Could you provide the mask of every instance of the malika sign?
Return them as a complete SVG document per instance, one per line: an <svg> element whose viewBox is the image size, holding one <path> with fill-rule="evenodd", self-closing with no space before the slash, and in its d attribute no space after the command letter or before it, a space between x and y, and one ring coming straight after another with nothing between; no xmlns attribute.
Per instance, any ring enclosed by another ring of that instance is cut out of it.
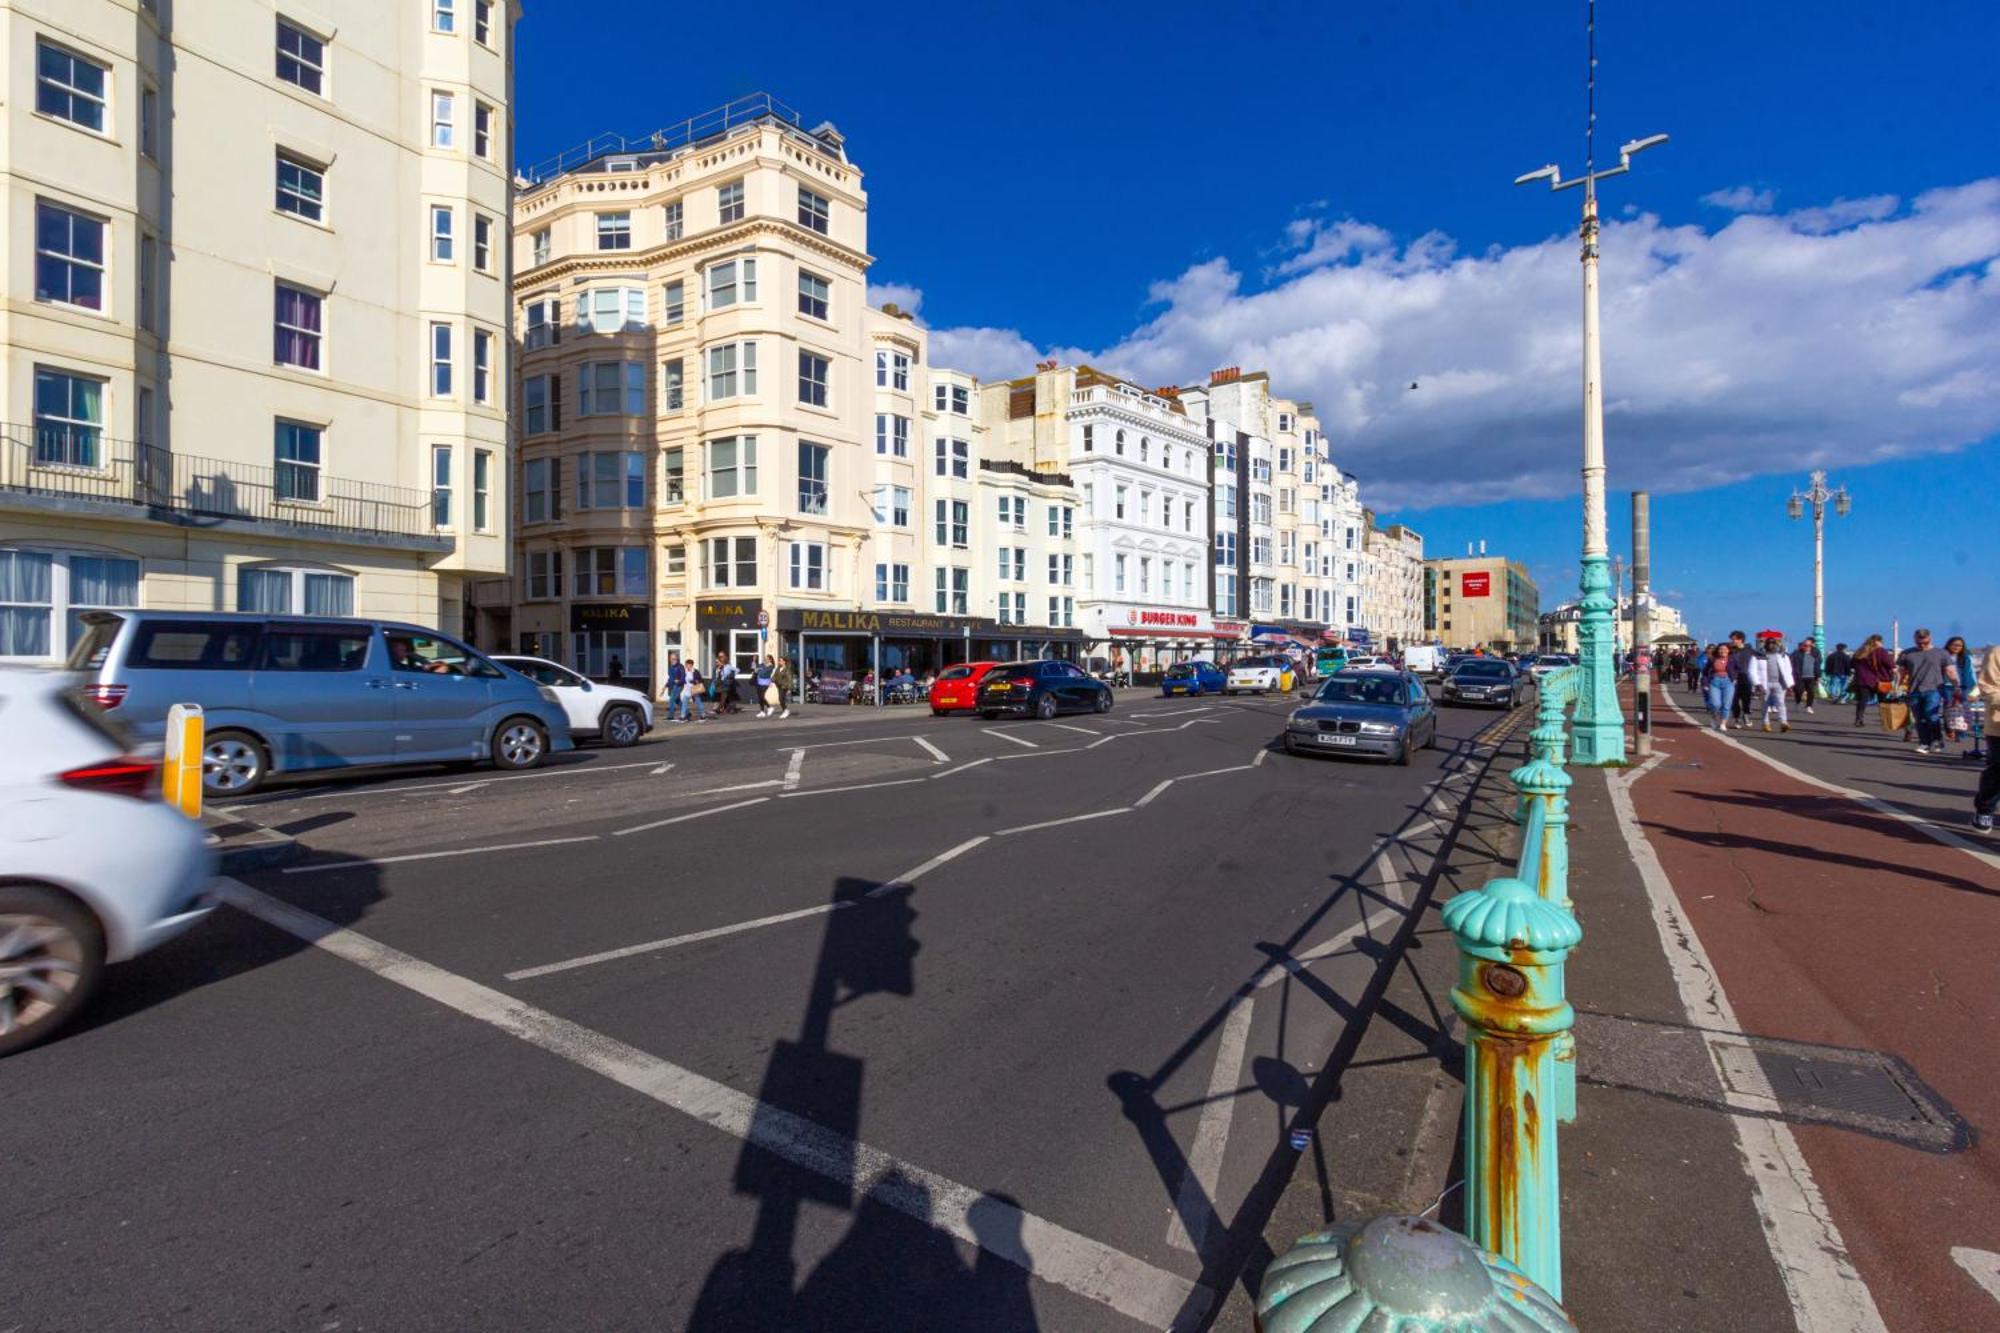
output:
<svg viewBox="0 0 2000 1333"><path fill-rule="evenodd" d="M1461 575L1461 593L1463 597L1470 598L1477 597L1482 598L1491 596L1491 571L1469 571Z"/></svg>

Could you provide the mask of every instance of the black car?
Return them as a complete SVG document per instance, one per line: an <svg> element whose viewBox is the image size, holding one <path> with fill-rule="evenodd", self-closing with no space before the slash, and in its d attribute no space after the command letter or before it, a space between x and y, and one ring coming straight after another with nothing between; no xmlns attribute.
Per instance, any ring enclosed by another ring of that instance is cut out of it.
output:
<svg viewBox="0 0 2000 1333"><path fill-rule="evenodd" d="M1530 677L1501 658L1468 658L1457 664L1446 676L1441 686L1440 701L1449 704L1469 704L1492 705L1510 709L1522 702L1531 686Z"/></svg>
<svg viewBox="0 0 2000 1333"><path fill-rule="evenodd" d="M977 694L977 706L983 718L992 719L1006 713L1049 719L1061 712L1110 712L1114 702L1111 688L1068 661L1039 660L999 664L982 678Z"/></svg>

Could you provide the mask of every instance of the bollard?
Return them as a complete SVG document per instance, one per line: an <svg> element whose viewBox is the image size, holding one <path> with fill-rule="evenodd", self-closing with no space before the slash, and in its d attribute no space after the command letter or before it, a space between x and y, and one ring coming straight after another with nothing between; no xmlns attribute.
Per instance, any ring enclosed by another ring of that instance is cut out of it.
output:
<svg viewBox="0 0 2000 1333"><path fill-rule="evenodd" d="M1306 1236L1267 1268L1256 1305L1257 1326L1264 1333L1345 1333L1357 1329L1393 1329L1405 1333L1458 1333L1471 1330L1509 1330L1575 1333L1575 1326L1557 1301L1511 1262L1424 1218L1389 1214L1361 1224L1349 1223Z"/></svg>
<svg viewBox="0 0 2000 1333"><path fill-rule="evenodd" d="M163 799L189 818L198 820L202 817L205 719L200 704L174 704L169 709L165 735L165 750L161 775Z"/></svg>
<svg viewBox="0 0 2000 1333"><path fill-rule="evenodd" d="M1577 920L1520 879L1508 877L1456 897L1444 905L1442 917L1461 949L1460 978L1450 998L1466 1025L1464 1148L1467 1232L1475 1242L1509 1259L1556 1298L1561 1298L1560 1195L1555 1133L1564 1096L1556 1046L1573 1024L1575 1013L1564 997L1563 961L1583 936Z"/></svg>

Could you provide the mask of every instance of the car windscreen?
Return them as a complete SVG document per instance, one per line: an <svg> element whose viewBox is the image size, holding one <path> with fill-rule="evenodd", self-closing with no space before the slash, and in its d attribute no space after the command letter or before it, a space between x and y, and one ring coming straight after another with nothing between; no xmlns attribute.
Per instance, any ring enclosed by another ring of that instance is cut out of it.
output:
<svg viewBox="0 0 2000 1333"><path fill-rule="evenodd" d="M946 669L940 673L937 679L941 681L950 681L963 679L971 675L971 668L967 666L955 666Z"/></svg>
<svg viewBox="0 0 2000 1333"><path fill-rule="evenodd" d="M1456 679L1477 678L1507 679L1511 677L1513 670L1504 664L1496 661L1475 661L1463 663L1451 673Z"/></svg>
<svg viewBox="0 0 2000 1333"><path fill-rule="evenodd" d="M1404 702L1404 692L1399 678L1387 675L1365 678L1350 678L1338 676L1325 681L1314 696L1317 702L1339 703L1394 704Z"/></svg>

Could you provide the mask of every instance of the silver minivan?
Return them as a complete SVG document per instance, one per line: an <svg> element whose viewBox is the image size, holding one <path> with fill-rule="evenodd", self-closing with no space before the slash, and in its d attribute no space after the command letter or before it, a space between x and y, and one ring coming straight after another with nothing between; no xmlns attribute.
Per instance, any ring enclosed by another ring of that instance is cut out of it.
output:
<svg viewBox="0 0 2000 1333"><path fill-rule="evenodd" d="M83 675L83 693L147 740L163 739L168 709L175 703L200 703L205 719L204 786L210 797L245 796L275 774L358 766L483 760L507 769L529 769L572 742L564 708L551 690L430 629L385 621L178 611L82 612L84 629L67 665Z"/></svg>

